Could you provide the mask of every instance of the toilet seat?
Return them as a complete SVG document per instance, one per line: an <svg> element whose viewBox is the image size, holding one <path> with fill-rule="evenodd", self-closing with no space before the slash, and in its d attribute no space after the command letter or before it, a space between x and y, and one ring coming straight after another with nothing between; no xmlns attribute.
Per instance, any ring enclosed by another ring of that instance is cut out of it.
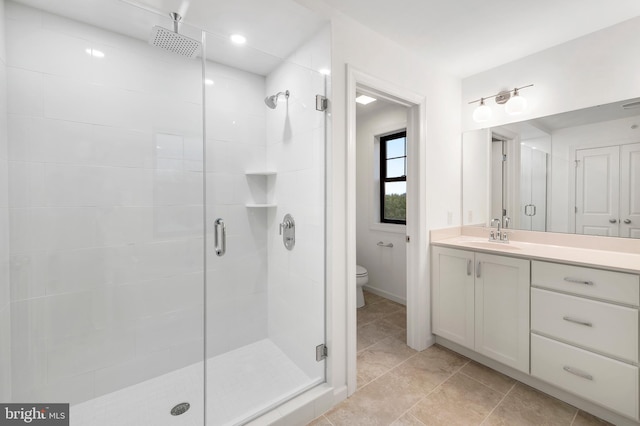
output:
<svg viewBox="0 0 640 426"><path fill-rule="evenodd" d="M365 276L368 275L368 271L363 267L359 265L356 265L356 276L359 277Z"/></svg>

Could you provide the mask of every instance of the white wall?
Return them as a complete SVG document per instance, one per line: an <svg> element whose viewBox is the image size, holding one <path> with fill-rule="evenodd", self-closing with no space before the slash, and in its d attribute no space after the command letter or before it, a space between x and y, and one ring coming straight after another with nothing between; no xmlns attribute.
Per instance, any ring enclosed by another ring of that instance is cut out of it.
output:
<svg viewBox="0 0 640 426"><path fill-rule="evenodd" d="M575 232L569 225L569 218L573 211L572 203L575 198L574 188L570 188L570 183L575 172L575 148L581 148L598 147L614 145L620 145L640 142L640 130L630 128L634 124L638 124L638 117L632 117L556 130L551 135L552 143L550 211L550 231L557 232Z"/></svg>
<svg viewBox="0 0 640 426"><path fill-rule="evenodd" d="M7 35L10 191L12 341L13 363L13 400L20 401L80 402L203 359L202 129L201 64L156 50L142 42L7 1ZM105 58L93 58L84 51L88 48L103 50Z"/></svg>
<svg viewBox="0 0 640 426"><path fill-rule="evenodd" d="M637 35L640 28L640 16L619 24L478 74L463 80L461 100L463 131L500 125L510 122L525 120L640 96L640 56L634 53L640 51L640 39ZM520 116L506 116L503 108L491 100L487 103L493 110L493 118L487 123L474 123L472 113L477 104L468 105L468 102L496 93L501 90L524 86L530 84L535 86L524 90L520 93L528 99L528 111Z"/></svg>
<svg viewBox="0 0 640 426"><path fill-rule="evenodd" d="M315 95L325 95L328 78L317 71L330 68L330 29L327 27L301 46L281 65L266 77L266 96L289 89L291 95L287 104L282 97L275 110L265 108L267 125L267 169L276 171L277 175L268 179L268 200L277 203L277 207L268 210L269 320L269 337L312 379L324 377L324 363L318 363L315 358L315 346L325 342L325 272L324 268L325 202L325 113L315 110ZM288 212L295 220L295 247L290 251L285 248L279 232L279 225Z"/></svg>
<svg viewBox="0 0 640 426"><path fill-rule="evenodd" d="M8 215L8 172L7 149L7 91L5 37L4 0L0 0L0 401L11 401L11 339L10 314L9 252Z"/></svg>
<svg viewBox="0 0 640 426"><path fill-rule="evenodd" d="M406 305L406 225L380 224L379 183L379 149L375 150L375 137L379 135L406 128L408 108L400 105L389 104L380 109L376 109L369 114L364 106L357 114L356 142L357 146L356 183L357 189L356 212L357 221L356 226L357 263L367 269L369 277L367 288L383 296ZM380 241L393 244L392 248L377 246Z"/></svg>
<svg viewBox="0 0 640 426"><path fill-rule="evenodd" d="M350 64L360 70L412 92L426 96L426 130L427 184L426 193L428 230L460 225L460 80L444 72L437 64L426 62L399 45L383 37L348 18L334 13L332 17L333 32L332 37L332 138L329 146L328 185L328 268L329 326L328 341L332 356L328 373L330 383L339 390L346 382L346 310L356 308L346 306L347 283L346 268L346 172L346 65ZM430 293L430 284L425 281L422 295ZM429 307L428 297L420 302Z"/></svg>

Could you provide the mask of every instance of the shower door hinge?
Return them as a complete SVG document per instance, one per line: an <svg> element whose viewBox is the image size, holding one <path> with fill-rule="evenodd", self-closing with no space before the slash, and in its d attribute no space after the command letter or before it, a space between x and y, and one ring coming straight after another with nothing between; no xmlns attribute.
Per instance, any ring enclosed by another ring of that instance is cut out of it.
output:
<svg viewBox="0 0 640 426"><path fill-rule="evenodd" d="M316 95L316 110L319 111L326 111L328 107L328 98L322 95Z"/></svg>
<svg viewBox="0 0 640 426"><path fill-rule="evenodd" d="M326 345L325 344L321 344L317 346L316 347L316 361L320 362L321 361L327 358L328 354L328 349Z"/></svg>

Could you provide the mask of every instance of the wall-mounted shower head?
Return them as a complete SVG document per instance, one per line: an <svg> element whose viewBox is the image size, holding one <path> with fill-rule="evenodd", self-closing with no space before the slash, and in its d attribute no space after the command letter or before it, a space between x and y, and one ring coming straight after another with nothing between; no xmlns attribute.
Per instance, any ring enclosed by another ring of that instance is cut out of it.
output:
<svg viewBox="0 0 640 426"><path fill-rule="evenodd" d="M169 15L173 21L173 31L160 26L154 26L149 40L149 44L186 57L193 58L197 56L201 49L201 43L198 41L189 37L179 34L178 30L179 24L182 18L178 13L173 12Z"/></svg>
<svg viewBox="0 0 640 426"><path fill-rule="evenodd" d="M291 93L287 90L283 92L278 92L277 94L266 97L264 101L267 106L272 109L276 108L278 103L278 99L280 95L284 95L287 101Z"/></svg>

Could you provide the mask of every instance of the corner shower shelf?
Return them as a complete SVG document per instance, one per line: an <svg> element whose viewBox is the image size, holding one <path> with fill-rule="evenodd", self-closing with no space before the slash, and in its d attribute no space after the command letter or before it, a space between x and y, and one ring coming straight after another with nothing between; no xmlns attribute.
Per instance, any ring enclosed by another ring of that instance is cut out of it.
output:
<svg viewBox="0 0 640 426"><path fill-rule="evenodd" d="M245 175L250 176L273 176L277 174L277 172L275 171L254 171L250 172L245 172Z"/></svg>
<svg viewBox="0 0 640 426"><path fill-rule="evenodd" d="M267 203L269 204L246 204L246 207L249 208L270 208L277 207L277 204L271 203Z"/></svg>
<svg viewBox="0 0 640 426"><path fill-rule="evenodd" d="M259 177L264 178L263 185L263 189L265 196L268 192L268 186L274 182L268 177L277 175L277 171L263 170L261 171L257 171L245 172L245 176L255 176ZM272 208L277 207L277 204L268 202L266 203L247 203L246 206L248 208Z"/></svg>

